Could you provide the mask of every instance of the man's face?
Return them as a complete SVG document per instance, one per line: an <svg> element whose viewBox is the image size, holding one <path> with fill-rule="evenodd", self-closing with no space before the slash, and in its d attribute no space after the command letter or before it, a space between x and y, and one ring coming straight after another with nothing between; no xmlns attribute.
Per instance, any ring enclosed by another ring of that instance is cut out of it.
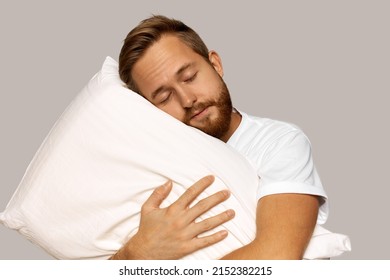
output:
<svg viewBox="0 0 390 280"><path fill-rule="evenodd" d="M231 119L232 110L232 106L228 90L222 79L223 71L219 56L214 52L210 52L209 57L211 63L207 62L204 58L195 52L176 37L172 35L166 35L152 45L136 63L134 66L131 74L141 94L152 103L159 108L172 116L188 125L195 127L214 137L220 138L228 131Z"/></svg>

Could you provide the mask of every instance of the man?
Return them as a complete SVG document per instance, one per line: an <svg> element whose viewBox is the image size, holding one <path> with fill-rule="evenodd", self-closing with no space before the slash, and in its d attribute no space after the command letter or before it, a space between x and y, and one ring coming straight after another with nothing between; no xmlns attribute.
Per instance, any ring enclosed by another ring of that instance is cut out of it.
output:
<svg viewBox="0 0 390 280"><path fill-rule="evenodd" d="M250 116L233 108L228 89L223 80L223 69L221 59L216 51L209 51L198 35L182 22L161 16L154 16L143 21L128 34L120 54L119 65L120 76L129 88L140 94L160 109L183 122L223 141L235 148L252 162L258 172L261 182L258 199L256 223L257 231L255 239L247 245L226 255L223 259L301 259L312 234L317 221L327 215L326 209L318 210L327 198L312 162L309 142L304 134L294 126L284 123ZM206 177L195 184L173 204L167 208L160 210L159 205L169 193L171 186L169 182L156 190L144 205L141 212L141 224L138 232L112 259L175 259L220 241L226 236L227 232L219 232L210 236L198 238L199 234L233 218L234 212L228 211L201 223L195 223L196 217L227 198L229 193L218 193L189 208L190 204L202 190L212 183L212 177Z"/></svg>

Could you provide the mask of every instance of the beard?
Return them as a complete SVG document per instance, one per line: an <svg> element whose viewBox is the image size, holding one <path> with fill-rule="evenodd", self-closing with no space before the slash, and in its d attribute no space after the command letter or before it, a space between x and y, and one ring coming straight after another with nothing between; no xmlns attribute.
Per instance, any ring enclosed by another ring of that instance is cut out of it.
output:
<svg viewBox="0 0 390 280"><path fill-rule="evenodd" d="M205 102L201 102L194 104L194 106L186 110L185 117L183 122L188 125L199 129L205 133L210 135L219 139L223 137L229 129L231 121L231 117L233 108L230 96L229 91L225 83L221 77L221 81L219 93L217 100L210 100ZM211 120L209 116L203 120L201 125L191 125L191 118L196 111L201 111L210 106L214 106L218 112L217 117Z"/></svg>

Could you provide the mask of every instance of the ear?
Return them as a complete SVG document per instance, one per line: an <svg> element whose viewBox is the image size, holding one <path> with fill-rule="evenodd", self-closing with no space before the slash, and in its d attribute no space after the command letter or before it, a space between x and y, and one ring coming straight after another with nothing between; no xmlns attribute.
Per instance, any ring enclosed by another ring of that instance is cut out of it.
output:
<svg viewBox="0 0 390 280"><path fill-rule="evenodd" d="M209 53L209 60L211 64L220 76L223 77L223 68L221 59L217 52L213 50L212 49Z"/></svg>

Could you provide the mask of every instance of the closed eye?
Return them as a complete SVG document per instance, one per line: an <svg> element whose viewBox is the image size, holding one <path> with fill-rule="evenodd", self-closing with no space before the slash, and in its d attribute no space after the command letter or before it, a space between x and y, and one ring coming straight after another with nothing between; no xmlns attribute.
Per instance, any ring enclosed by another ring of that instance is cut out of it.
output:
<svg viewBox="0 0 390 280"><path fill-rule="evenodd" d="M167 92L165 93L163 98L157 103L159 104L164 104L168 102L172 95L172 91Z"/></svg>
<svg viewBox="0 0 390 280"><path fill-rule="evenodd" d="M195 73L195 74L188 78L189 79L184 80L184 82L188 83L194 81L196 77L198 72Z"/></svg>

